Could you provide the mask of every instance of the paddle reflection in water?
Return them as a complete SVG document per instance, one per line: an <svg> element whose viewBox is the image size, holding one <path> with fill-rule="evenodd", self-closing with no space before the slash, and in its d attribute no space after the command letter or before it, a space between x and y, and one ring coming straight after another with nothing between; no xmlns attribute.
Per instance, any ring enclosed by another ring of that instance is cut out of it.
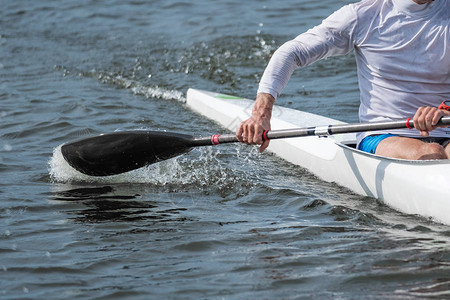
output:
<svg viewBox="0 0 450 300"><path fill-rule="evenodd" d="M162 209L154 202L149 201L146 199L140 199L140 194L127 195L127 188L120 187L120 188L109 186L103 186L99 187L80 187L56 192L52 200L76 202L81 203L88 207L85 209L78 209L67 212L70 214L76 214L77 216L69 219L79 221L96 223L99 222L111 222L148 220L161 221L184 221L186 218L179 216L180 212L187 210L186 208L172 208Z"/></svg>

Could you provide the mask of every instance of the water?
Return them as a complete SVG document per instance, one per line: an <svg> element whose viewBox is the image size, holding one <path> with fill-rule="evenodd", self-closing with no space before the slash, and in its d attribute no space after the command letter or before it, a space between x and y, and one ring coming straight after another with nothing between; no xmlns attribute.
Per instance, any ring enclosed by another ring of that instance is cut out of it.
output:
<svg viewBox="0 0 450 300"><path fill-rule="evenodd" d="M450 229L417 216L402 214L371 198L360 197L333 184L323 182L305 171L267 153L260 156L255 148L239 145L199 149L176 159L105 180L83 176L66 167L57 150L62 143L93 134L128 129L164 130L195 134L213 134L224 129L191 111L183 105L187 88L191 87L253 98L257 83L270 56L279 45L317 23L347 1L231 1L80 1L56 0L28 1L1 1L0 22L0 299L59 299L63 298L154 299L441 299L450 297ZM353 55L328 59L296 72L278 104L308 111L351 122L357 122L358 94Z"/></svg>

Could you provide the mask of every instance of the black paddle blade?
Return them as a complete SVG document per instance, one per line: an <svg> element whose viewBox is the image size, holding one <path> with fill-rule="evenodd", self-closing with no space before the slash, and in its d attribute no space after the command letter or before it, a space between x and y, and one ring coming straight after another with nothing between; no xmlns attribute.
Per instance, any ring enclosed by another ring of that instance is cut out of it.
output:
<svg viewBox="0 0 450 300"><path fill-rule="evenodd" d="M64 158L71 167L85 174L93 176L106 176L118 174L126 172L143 167L150 164L177 156L187 152L191 150L193 136L174 133L150 131L121 131L77 140L63 145L61 149Z"/></svg>

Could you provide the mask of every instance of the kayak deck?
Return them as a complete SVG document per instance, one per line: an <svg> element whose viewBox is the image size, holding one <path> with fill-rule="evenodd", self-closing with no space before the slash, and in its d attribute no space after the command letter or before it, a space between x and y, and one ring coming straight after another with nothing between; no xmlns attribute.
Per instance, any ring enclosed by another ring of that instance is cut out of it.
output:
<svg viewBox="0 0 450 300"><path fill-rule="evenodd" d="M330 136L326 138L311 136L276 140L272 140L267 150L292 163L305 168L323 180L336 183L347 188L360 195L374 197L402 212L410 214L417 214L450 225L450 187L448 183L448 175L450 171L450 160L436 160L416 161L386 158L356 150L353 146L356 141L356 134L350 133ZM232 131L236 131L240 123L250 117L253 104L253 100L193 89L188 89L186 104L193 110L218 123L222 126ZM274 106L271 123L272 130L325 125L346 124L343 122L314 114L278 106Z"/></svg>

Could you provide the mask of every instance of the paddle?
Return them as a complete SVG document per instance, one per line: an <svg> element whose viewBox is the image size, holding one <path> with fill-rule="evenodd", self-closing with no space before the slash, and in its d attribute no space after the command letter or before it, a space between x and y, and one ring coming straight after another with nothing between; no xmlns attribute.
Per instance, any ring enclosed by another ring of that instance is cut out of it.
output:
<svg viewBox="0 0 450 300"><path fill-rule="evenodd" d="M85 174L93 176L106 176L118 174L130 171L189 152L193 147L239 142L234 134L215 135L204 137L195 137L190 135L167 132L149 131L122 131L85 138L64 144L61 149L64 159L75 169ZM262 135L264 140L309 136L324 136L335 134L382 130L387 130L413 127L413 121L409 118L408 120L334 125L267 131ZM450 125L450 116L442 118L438 125Z"/></svg>

